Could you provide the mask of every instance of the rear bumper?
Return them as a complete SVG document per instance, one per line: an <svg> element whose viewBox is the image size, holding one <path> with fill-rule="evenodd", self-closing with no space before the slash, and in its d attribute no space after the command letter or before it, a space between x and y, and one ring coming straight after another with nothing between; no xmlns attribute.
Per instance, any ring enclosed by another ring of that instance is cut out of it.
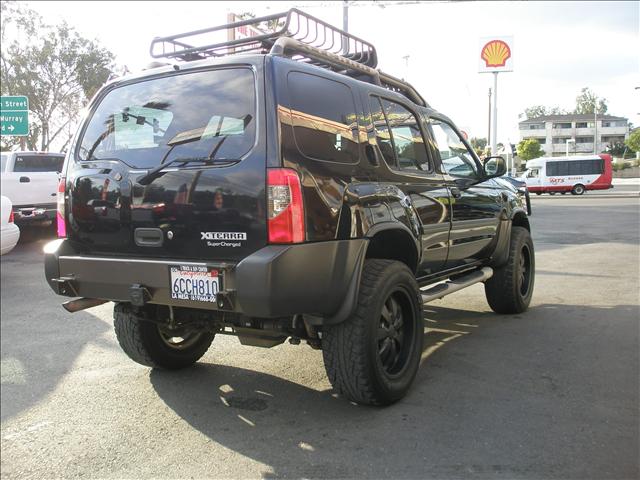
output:
<svg viewBox="0 0 640 480"><path fill-rule="evenodd" d="M232 311L254 317L272 318L297 314L310 314L329 318L343 311L356 290L366 250L367 239L347 240L291 245L271 245L261 249L236 264L221 262L117 258L83 255L76 252L68 240L58 239L45 246L45 278L56 294L74 297L84 297L126 302L132 301L131 287L143 289L148 303L212 310ZM213 266L223 272L223 288L216 303L172 299L170 294L169 265ZM220 300L224 306L219 308Z"/></svg>
<svg viewBox="0 0 640 480"><path fill-rule="evenodd" d="M43 223L48 223L56 219L57 204L53 204L48 204L32 206L13 206L14 218L15 223L20 226L24 226Z"/></svg>

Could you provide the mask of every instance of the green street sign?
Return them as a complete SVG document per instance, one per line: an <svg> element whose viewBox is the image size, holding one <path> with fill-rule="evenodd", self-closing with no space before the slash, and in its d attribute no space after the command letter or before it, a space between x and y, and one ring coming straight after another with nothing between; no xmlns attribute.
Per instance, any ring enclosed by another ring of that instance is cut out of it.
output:
<svg viewBox="0 0 640 480"><path fill-rule="evenodd" d="M2 96L0 99L0 133L4 136L26 136L29 134L28 115L29 105L27 96Z"/></svg>

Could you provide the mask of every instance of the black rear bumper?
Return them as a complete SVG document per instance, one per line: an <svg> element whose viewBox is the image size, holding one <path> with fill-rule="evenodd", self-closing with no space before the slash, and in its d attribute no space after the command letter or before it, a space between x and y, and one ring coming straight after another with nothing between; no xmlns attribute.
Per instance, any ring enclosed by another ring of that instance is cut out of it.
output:
<svg viewBox="0 0 640 480"><path fill-rule="evenodd" d="M213 310L233 311L253 317L272 318L300 314L309 314L340 321L342 316L350 314L366 251L367 239L332 241L291 245L273 245L262 248L239 263L100 257L77 253L68 240L59 239L45 246L45 277L55 293L66 296L96 298L114 301L129 302L137 300L131 289L142 289L148 303ZM223 288L216 303L171 299L169 285L169 264L213 266L223 272Z"/></svg>

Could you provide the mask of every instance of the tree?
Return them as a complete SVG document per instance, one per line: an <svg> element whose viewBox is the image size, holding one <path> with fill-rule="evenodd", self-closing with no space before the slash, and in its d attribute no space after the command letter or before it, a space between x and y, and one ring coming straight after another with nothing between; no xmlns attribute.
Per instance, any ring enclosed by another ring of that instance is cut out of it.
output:
<svg viewBox="0 0 640 480"><path fill-rule="evenodd" d="M631 150L635 152L640 152L640 127L632 132L626 140L625 143L627 147Z"/></svg>
<svg viewBox="0 0 640 480"><path fill-rule="evenodd" d="M524 160L529 160L543 156L544 152L541 148L539 142L535 139L525 139L520 142L517 147L517 152L518 156Z"/></svg>
<svg viewBox="0 0 640 480"><path fill-rule="evenodd" d="M607 146L604 153L610 154L615 157L624 157L625 153L628 151L628 147L622 142L618 141L612 143Z"/></svg>
<svg viewBox="0 0 640 480"><path fill-rule="evenodd" d="M93 41L83 38L71 27L64 23L53 26L45 24L41 16L34 11L15 2L2 2L2 11L0 88L2 95L26 95L29 100L30 135L26 138L27 149L49 151L54 143L61 146L58 150L64 150L69 143L81 109L110 75L113 68L113 54ZM10 148L20 142L18 138L2 136L2 149Z"/></svg>
<svg viewBox="0 0 640 480"><path fill-rule="evenodd" d="M566 111L557 106L551 107L546 107L542 105L535 105L525 109L523 113L527 119L533 119L549 115L561 115L567 113Z"/></svg>
<svg viewBox="0 0 640 480"><path fill-rule="evenodd" d="M596 101L598 106L598 113L602 114L606 113L608 109L605 98L600 98L587 87L584 87L576 98L576 107L573 113L578 114L595 114Z"/></svg>

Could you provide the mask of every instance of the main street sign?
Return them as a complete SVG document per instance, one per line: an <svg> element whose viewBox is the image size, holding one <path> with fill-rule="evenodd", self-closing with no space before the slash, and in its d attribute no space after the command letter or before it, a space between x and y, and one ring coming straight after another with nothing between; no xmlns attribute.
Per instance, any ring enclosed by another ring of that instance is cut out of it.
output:
<svg viewBox="0 0 640 480"><path fill-rule="evenodd" d="M26 136L29 134L28 115L29 108L27 96L2 96L0 99L0 133L4 136Z"/></svg>

